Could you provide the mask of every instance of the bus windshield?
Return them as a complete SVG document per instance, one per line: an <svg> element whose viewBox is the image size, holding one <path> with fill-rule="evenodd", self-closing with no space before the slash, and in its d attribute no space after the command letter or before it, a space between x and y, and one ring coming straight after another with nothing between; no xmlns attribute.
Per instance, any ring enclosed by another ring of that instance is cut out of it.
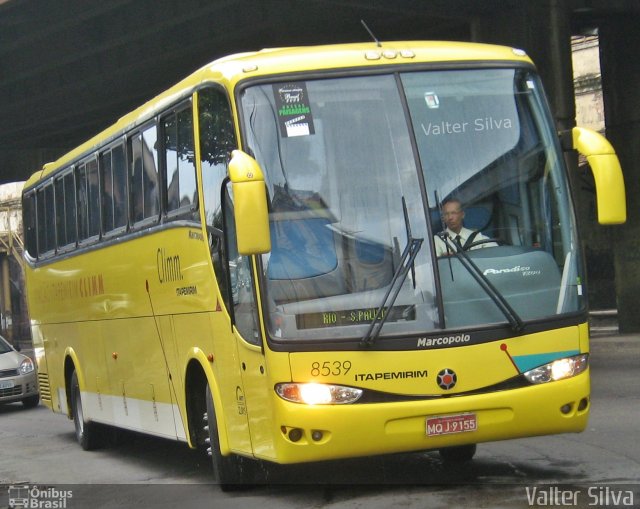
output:
<svg viewBox="0 0 640 509"><path fill-rule="evenodd" d="M581 274L572 209L563 165L537 77L529 69L427 70L394 74L291 81L250 86L242 92L242 111L247 147L263 168L268 187L272 251L262 256L264 298L268 329L273 340L362 339L379 308L386 321L379 337L403 336L468 327L503 325L509 321L498 302L503 302L524 323L578 311L583 307ZM424 240L404 278L395 277L405 249L415 238ZM456 214L463 229L458 233L448 218ZM384 301L392 286L398 284L393 299Z"/></svg>

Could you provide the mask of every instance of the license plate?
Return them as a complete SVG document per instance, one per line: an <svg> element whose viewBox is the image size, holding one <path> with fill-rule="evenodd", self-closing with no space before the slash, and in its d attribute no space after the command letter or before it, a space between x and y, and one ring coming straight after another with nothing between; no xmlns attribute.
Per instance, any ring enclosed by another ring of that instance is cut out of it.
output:
<svg viewBox="0 0 640 509"><path fill-rule="evenodd" d="M8 380L6 381L0 381L0 389L9 389L14 387L14 381L12 380Z"/></svg>
<svg viewBox="0 0 640 509"><path fill-rule="evenodd" d="M426 419L426 430L427 436L434 436L467 432L475 431L477 428L477 418L475 413L466 413L462 414L430 417Z"/></svg>

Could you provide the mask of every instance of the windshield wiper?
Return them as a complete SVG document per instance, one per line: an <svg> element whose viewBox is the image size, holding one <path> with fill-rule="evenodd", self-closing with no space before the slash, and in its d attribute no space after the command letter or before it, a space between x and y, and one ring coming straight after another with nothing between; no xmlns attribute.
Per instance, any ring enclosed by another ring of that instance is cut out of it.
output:
<svg viewBox="0 0 640 509"><path fill-rule="evenodd" d="M522 331L524 327L523 321L500 292L490 281L471 259L458 243L452 241L447 232L442 232L438 235L445 244L454 246L454 254L461 264L471 275L504 315L510 324L513 331L518 332Z"/></svg>
<svg viewBox="0 0 640 509"><path fill-rule="evenodd" d="M414 261L422 245L424 239L415 239L409 236L407 244L400 259L400 262L393 276L388 289L380 305L377 309L374 317L366 333L359 343L363 346L371 346L378 336L404 283L408 273L414 265ZM385 313L385 308L389 311Z"/></svg>

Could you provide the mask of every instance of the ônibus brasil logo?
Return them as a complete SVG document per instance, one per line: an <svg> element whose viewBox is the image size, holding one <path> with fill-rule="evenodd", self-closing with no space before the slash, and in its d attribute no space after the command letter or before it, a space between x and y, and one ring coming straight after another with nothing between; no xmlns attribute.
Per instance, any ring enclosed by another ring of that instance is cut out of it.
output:
<svg viewBox="0 0 640 509"><path fill-rule="evenodd" d="M66 509L68 500L72 498L73 494L71 490L63 490L53 487L44 487L24 485L12 485L8 487L9 505L10 508L21 509Z"/></svg>

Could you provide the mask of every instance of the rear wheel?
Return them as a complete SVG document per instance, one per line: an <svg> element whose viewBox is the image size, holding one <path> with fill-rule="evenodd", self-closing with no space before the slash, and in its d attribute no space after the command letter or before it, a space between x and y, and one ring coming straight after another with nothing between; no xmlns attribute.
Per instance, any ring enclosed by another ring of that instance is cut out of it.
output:
<svg viewBox="0 0 640 509"><path fill-rule="evenodd" d="M439 454L442 460L447 463L464 463L472 460L476 451L476 444L471 444L469 445L457 446L444 448L439 450Z"/></svg>
<svg viewBox="0 0 640 509"><path fill-rule="evenodd" d="M85 450L92 450L103 446L103 431L99 424L90 421L86 421L84 417L81 395L77 374L73 371L71 379L71 406L75 429L76 438L81 447Z"/></svg>
<svg viewBox="0 0 640 509"><path fill-rule="evenodd" d="M209 442L210 447L208 451L212 458L214 479L223 491L229 491L238 490L246 487L252 479L253 468L252 460L235 455L223 456L220 449L220 445L218 429L211 391L207 384L206 393L206 405L207 411L205 415L206 430L208 430Z"/></svg>

